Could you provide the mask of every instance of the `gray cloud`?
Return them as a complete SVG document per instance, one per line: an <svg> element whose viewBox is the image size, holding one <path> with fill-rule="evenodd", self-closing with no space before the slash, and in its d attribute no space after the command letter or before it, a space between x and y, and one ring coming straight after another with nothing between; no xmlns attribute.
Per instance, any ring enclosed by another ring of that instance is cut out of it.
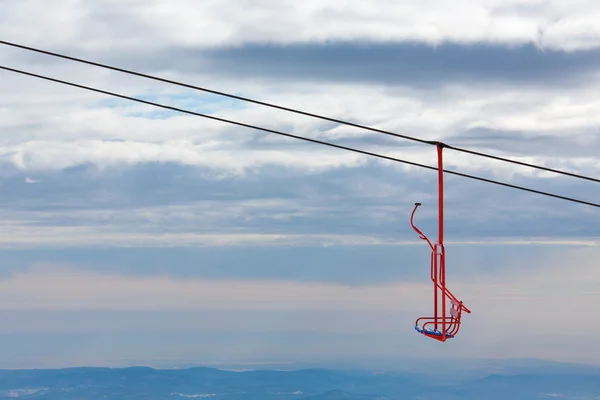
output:
<svg viewBox="0 0 600 400"><path fill-rule="evenodd" d="M408 223L413 203L419 201L425 204L417 214L417 223L431 236L435 236L436 202L437 191L434 171L407 172L400 169L372 164L358 168L343 168L310 174L284 169L259 168L240 178L217 178L204 169L176 164L151 164L102 169L86 166L34 174L5 169L0 198L5 208L4 225L17 224L33 232L38 227L92 227L99 233L217 233L234 234L238 233L371 235L389 240L417 240ZM446 222L448 238L459 240L478 238L509 237L597 237L594 219L590 220L587 207L451 176L447 176ZM536 182L536 178L517 178L513 183L585 199L593 200L598 190L594 184L566 183L564 179ZM26 177L34 178L38 184L25 183ZM510 197L511 201L498 200Z"/></svg>
<svg viewBox="0 0 600 400"><path fill-rule="evenodd" d="M365 43L355 42L335 43L321 44L273 45L247 45L206 50L180 50L176 59L188 60L209 58L211 70L229 77L242 77L286 81L292 79L296 80L332 82L361 82L374 84L411 86L433 90L445 85L457 84L480 85L519 85L525 88L553 85L565 87L585 84L600 66L600 51L594 50L567 52L552 50L542 50L532 45L513 46L482 44L463 45L459 44L442 44L434 46L418 43ZM187 61L177 67L184 69L192 66L193 62Z"/></svg>
<svg viewBox="0 0 600 400"><path fill-rule="evenodd" d="M498 151L516 156L528 156L535 154L548 156L547 164L557 164L555 165L545 165L554 168L561 169L561 161L567 161L571 158L578 157L595 158L597 152L594 150L600 147L600 139L596 128L591 127L577 132L576 135L569 135L569 131L565 131L562 135L542 129L536 132L503 130L484 128L476 128L468 129L450 139L453 145L468 148L486 148L488 153L497 153Z"/></svg>

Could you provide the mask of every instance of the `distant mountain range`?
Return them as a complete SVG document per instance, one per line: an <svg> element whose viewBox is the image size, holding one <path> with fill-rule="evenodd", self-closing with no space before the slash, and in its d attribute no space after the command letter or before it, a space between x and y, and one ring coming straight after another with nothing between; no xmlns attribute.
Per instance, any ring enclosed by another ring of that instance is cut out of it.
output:
<svg viewBox="0 0 600 400"><path fill-rule="evenodd" d="M164 399L178 400L191 399L230 400L336 400L467 399L591 399L600 400L600 372L596 369L553 372L524 372L512 375L500 374L459 382L437 381L434 374L421 377L397 372L341 371L318 369L306 369L294 371L277 371L263 370L236 372L202 367L174 370L164 370L145 367L124 368L73 368L50 370L0 370L0 399L76 399L80 400L143 399L147 400ZM432 370L452 368L452 364L439 364L431 365Z"/></svg>

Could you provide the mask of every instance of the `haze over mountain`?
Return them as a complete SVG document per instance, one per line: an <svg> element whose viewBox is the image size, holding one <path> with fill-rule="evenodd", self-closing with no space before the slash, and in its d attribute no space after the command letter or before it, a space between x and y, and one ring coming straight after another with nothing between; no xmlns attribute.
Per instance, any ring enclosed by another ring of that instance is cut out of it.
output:
<svg viewBox="0 0 600 400"><path fill-rule="evenodd" d="M493 374L478 378L438 380L434 368L452 369L452 364L432 366L430 372L421 374L397 372L346 370L306 369L289 371L259 370L237 372L203 367L183 369L154 369L147 367L109 368L75 368L52 370L0 370L0 399L122 399L181 399L192 398L218 400L360 400L425 399L538 399L555 397L563 399L597 399L600 394L600 368L581 366L576 369L559 371L550 366L509 374Z"/></svg>

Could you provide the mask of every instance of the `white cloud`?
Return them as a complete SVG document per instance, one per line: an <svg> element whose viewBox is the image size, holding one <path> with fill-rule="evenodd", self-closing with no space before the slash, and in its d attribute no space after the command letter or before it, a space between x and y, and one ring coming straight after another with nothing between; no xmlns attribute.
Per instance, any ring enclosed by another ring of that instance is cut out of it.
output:
<svg viewBox="0 0 600 400"><path fill-rule="evenodd" d="M257 225L237 234L230 226L232 222L223 218L232 213L242 215L254 207L248 204L234 205L217 214L204 219L189 209L145 209L130 211L81 212L84 219L76 225L56 226L46 223L40 218L32 218L31 213L21 216L17 213L13 221L5 219L0 220L2 224L0 231L0 248L9 249L29 249L51 247L85 248L108 247L158 247L205 246L230 247L258 246L273 247L306 246L403 246L407 245L426 246L423 242L417 239L407 227L395 235L375 234L329 233L293 233L293 229L278 233L267 233L265 228ZM597 247L600 242L600 237L572 238L548 237L505 237L474 240L470 238L461 238L446 240L446 245L499 246L508 245L521 246L534 245L576 247ZM268 206L264 212L274 219L292 219L288 211L270 212ZM202 231L215 231L211 233L196 232L186 224L184 220L189 224L208 227ZM52 212L53 217L60 219L62 214L57 212ZM77 212L70 212L61 217L67 219ZM173 232L167 228L174 225L179 228ZM221 224L221 229L214 229ZM256 205L254 209L261 211ZM103 223L97 221L111 221Z"/></svg>
<svg viewBox="0 0 600 400"><path fill-rule="evenodd" d="M50 141L31 141L17 146L0 148L0 152L8 156L7 159L23 170L63 169L88 163L95 164L103 167L150 162L173 162L189 165L208 167L236 174L243 174L244 169L275 165L291 168L299 168L317 171L343 166L348 167L357 166L364 162L360 157L351 153L327 154L315 154L305 150L297 150L292 152L275 149L242 151L238 154L229 150L210 149L210 145L195 144L189 141L166 141L162 143L100 141L78 140L74 142Z"/></svg>
<svg viewBox="0 0 600 400"><path fill-rule="evenodd" d="M2 101L9 111L3 114L0 125L13 132L0 147L0 157L24 169L61 169L88 162L101 166L147 162L176 162L241 173L246 169L269 165L276 165L317 171L340 167L357 167L366 161L367 157L300 141L195 117L178 115L163 120L128 115L131 110L99 105L81 107L79 99L48 96L46 101L39 103L40 97L31 97L37 90L39 82L17 77L24 87L19 95ZM278 93L264 93L253 85L258 97L307 110L314 110L334 116L336 111L368 125L426 139L447 140L452 144L470 129L477 128L514 132L534 140L541 132L549 139L555 137L566 144L560 148L563 157L556 159L556 149L548 150L548 146L527 145L528 156L512 157L527 162L552 166L591 175L600 174L600 164L585 143L595 139L589 134L599 122L600 104L593 96L597 85L593 83L588 88L548 89L524 93L508 88L496 96L493 88L456 88L440 89L435 96L413 91L386 93L379 89L349 85L343 88L332 86L323 92L324 85L304 85L304 94L297 94L294 87ZM435 165L435 151L430 147L398 139L396 143L410 147L392 148L388 145L370 145L361 141L381 135L290 114L253 106L231 110L226 103L216 116L299 135L365 149L412 161ZM534 170L447 151L446 164L470 172L489 168L501 178L511 178L516 175L545 176ZM502 147L519 151L522 147L522 137L505 134ZM487 142L482 134L476 149L481 149L483 143L495 144L496 138ZM514 155L514 150L508 153L486 150L498 155ZM358 89L362 96L353 96Z"/></svg>
<svg viewBox="0 0 600 400"><path fill-rule="evenodd" d="M3 24L1 32L3 37L50 45L61 45L72 40L71 46L85 47L90 50L106 50L116 42L122 49L149 48L157 44L164 45L209 46L259 42L289 43L294 42L321 42L329 40L416 41L437 44L447 41L466 43L482 42L515 44L535 42L542 47L571 50L599 47L600 35L596 22L600 16L596 3L590 0L566 3L558 0L505 1L501 0L488 0L475 3L465 0L450 2L434 0L416 2L380 0L367 3L359 1L332 1L325 3L315 0L299 2L287 1L205 1L201 3L183 0L169 2L132 0L80 2L69 0L56 1L51 9L41 8L41 0L24 0L2 4Z"/></svg>

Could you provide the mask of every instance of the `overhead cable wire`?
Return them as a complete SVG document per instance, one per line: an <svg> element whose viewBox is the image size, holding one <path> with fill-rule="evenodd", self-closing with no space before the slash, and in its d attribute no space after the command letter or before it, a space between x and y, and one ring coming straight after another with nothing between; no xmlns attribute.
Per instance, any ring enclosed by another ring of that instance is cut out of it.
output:
<svg viewBox="0 0 600 400"><path fill-rule="evenodd" d="M0 44L48 55L94 66L153 80L209 93L272 108L307 116L357 128L425 144L436 145L439 141L431 141L389 131L375 128L343 120L303 111L232 94L207 88L184 83L130 70L66 55L23 45L11 42L0 40ZM527 167L572 177L600 183L600 179L592 177L551 168L506 158L451 145L444 143L445 147L452 150Z"/></svg>
<svg viewBox="0 0 600 400"><path fill-rule="evenodd" d="M437 171L437 167L427 165L380 154L310 138L305 137L231 120L158 103L96 88L29 72L0 65L0 69L44 80L62 84L131 101L153 106L178 112L201 117L221 122L275 134L349 151L369 156ZM600 208L600 204L569 197L554 194L517 185L510 184L455 171L443 169L445 173L471 179L533 193L590 206Z"/></svg>

